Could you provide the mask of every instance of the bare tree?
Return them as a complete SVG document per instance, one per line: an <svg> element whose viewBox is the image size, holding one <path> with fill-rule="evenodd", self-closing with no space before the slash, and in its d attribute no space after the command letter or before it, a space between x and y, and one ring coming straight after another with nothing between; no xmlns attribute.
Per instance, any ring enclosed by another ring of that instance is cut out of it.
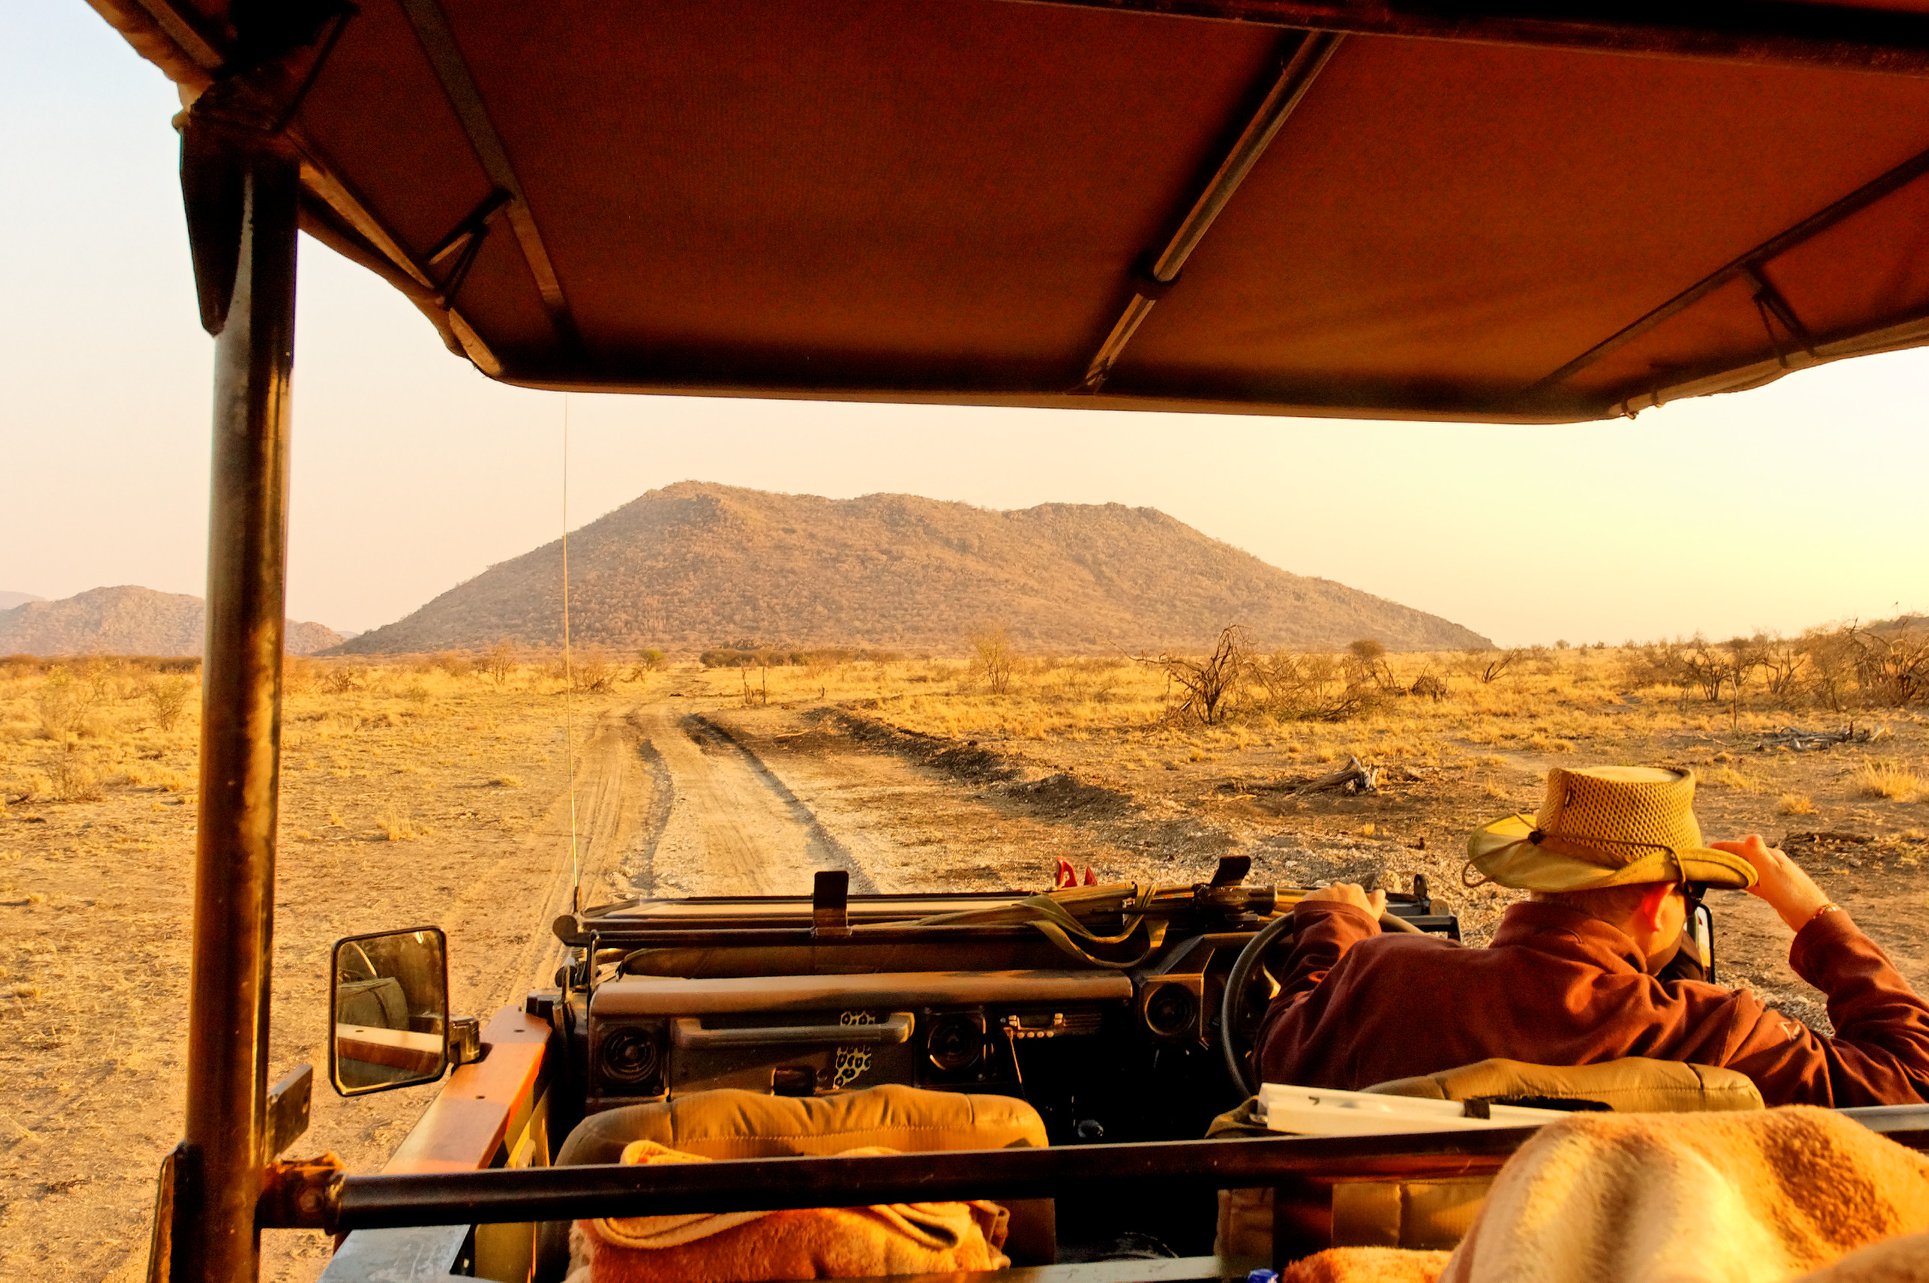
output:
<svg viewBox="0 0 1929 1283"><path fill-rule="evenodd" d="M159 729L167 731L174 729L186 707L194 685L188 677L178 674L159 674L144 689L144 695Z"/></svg>
<svg viewBox="0 0 1929 1283"><path fill-rule="evenodd" d="M976 633L970 639L972 650L970 672L984 682L992 694L1002 695L1007 692L1015 661L1012 643L1003 626L995 626Z"/></svg>
<svg viewBox="0 0 1929 1283"><path fill-rule="evenodd" d="M500 638L478 661L478 669L490 677L499 686L504 685L516 667L515 650L508 638Z"/></svg>
<svg viewBox="0 0 1929 1283"><path fill-rule="evenodd" d="M1463 653L1460 663L1461 669L1484 685L1490 684L1519 663L1525 657L1525 652L1518 648L1503 649L1482 648L1469 650Z"/></svg>
<svg viewBox="0 0 1929 1283"><path fill-rule="evenodd" d="M1173 711L1173 716L1194 718L1207 725L1220 723L1230 710L1233 697L1251 667L1250 653L1241 626L1229 625L1223 629L1212 653L1202 660L1166 654L1155 657L1134 657L1137 661L1161 669L1186 696Z"/></svg>

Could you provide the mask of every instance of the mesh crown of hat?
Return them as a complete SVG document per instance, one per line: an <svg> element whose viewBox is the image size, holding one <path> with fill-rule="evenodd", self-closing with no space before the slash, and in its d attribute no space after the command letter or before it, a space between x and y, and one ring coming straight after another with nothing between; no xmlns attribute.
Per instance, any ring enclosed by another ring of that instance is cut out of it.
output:
<svg viewBox="0 0 1929 1283"><path fill-rule="evenodd" d="M1555 768L1548 773L1546 797L1536 819L1537 829L1568 844L1581 844L1601 855L1603 864L1622 865L1634 862L1658 848L1682 852L1702 847L1702 834L1692 809L1695 781L1691 772L1667 772L1665 778L1627 779L1581 770Z"/></svg>

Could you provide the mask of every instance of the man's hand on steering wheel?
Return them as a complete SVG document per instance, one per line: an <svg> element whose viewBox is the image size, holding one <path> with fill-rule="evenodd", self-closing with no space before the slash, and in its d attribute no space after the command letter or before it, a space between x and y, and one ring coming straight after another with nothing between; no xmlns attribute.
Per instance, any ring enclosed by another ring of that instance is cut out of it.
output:
<svg viewBox="0 0 1929 1283"><path fill-rule="evenodd" d="M1301 899L1301 903L1331 901L1347 904L1364 910L1377 920L1385 913L1386 894L1383 890L1366 891L1357 883L1334 883L1322 889L1307 892Z"/></svg>

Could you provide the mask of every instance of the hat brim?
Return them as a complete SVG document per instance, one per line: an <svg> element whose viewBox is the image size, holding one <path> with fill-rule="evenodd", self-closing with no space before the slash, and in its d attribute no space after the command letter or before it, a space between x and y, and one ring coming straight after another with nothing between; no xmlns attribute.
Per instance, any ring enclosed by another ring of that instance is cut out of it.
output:
<svg viewBox="0 0 1929 1283"><path fill-rule="evenodd" d="M1705 846L1674 852L1652 851L1625 865L1607 868L1549 834L1537 843L1529 839L1535 824L1527 816L1513 815L1481 827L1469 839L1469 861L1489 880L1508 887L1549 892L1564 892L1642 883L1685 881L1719 888L1742 889L1756 884L1756 869L1739 856Z"/></svg>

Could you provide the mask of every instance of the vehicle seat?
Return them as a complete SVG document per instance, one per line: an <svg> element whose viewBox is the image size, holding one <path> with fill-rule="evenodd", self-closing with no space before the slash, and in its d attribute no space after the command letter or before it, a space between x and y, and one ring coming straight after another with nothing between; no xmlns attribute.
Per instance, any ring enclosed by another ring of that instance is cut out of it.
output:
<svg viewBox="0 0 1929 1283"><path fill-rule="evenodd" d="M588 1116L572 1130L555 1157L555 1165L616 1163L628 1143L647 1139L679 1151L716 1159L835 1153L864 1146L883 1146L905 1152L1047 1146L1043 1120L1026 1101L998 1095L942 1092L891 1084L815 1097L787 1097L736 1089L703 1090L665 1100L620 1107ZM1055 1212L1051 1199L1009 1201L1010 1222L1004 1250L1016 1265L1049 1264L1055 1259ZM551 1221L538 1228L538 1279L562 1278L568 1263L568 1223Z"/></svg>
<svg viewBox="0 0 1929 1283"><path fill-rule="evenodd" d="M1442 1100L1468 1100L1549 1106L1591 1104L1622 1112L1675 1112L1762 1109L1765 1103L1753 1082L1735 1070L1646 1058L1626 1058L1583 1066L1552 1066L1495 1058L1426 1075L1394 1080L1364 1088L1370 1092ZM1332 1245L1443 1249L1454 1247L1469 1228L1491 1184L1491 1176L1445 1180L1394 1182L1347 1181L1332 1186L1330 1236ZM1275 1222L1273 1192L1267 1188L1221 1192L1218 1244L1222 1254L1271 1257ZM1208 1136L1270 1134L1257 1120L1253 1100L1214 1120Z"/></svg>

